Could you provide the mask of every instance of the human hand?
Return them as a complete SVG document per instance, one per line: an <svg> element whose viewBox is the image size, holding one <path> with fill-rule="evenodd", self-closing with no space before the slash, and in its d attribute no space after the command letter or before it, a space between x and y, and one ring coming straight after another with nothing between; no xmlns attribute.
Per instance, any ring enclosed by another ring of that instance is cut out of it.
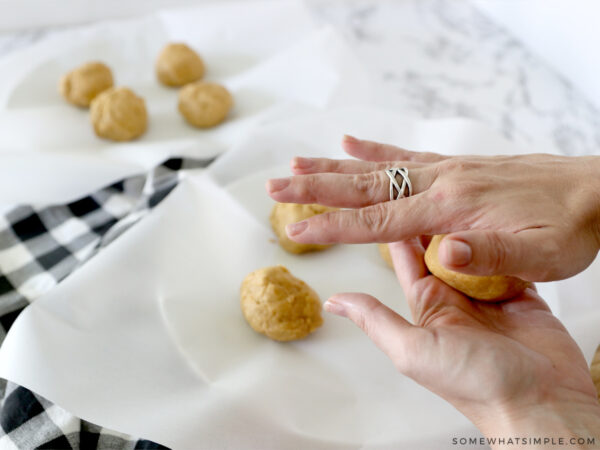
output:
<svg viewBox="0 0 600 450"><path fill-rule="evenodd" d="M411 152L387 145L345 137L343 143L345 151L363 161L296 158L292 161L293 178L268 181L267 190L272 198L280 202L313 203L354 209L319 215L288 227L288 235L296 242L326 244L340 242L352 243L401 241L421 235L448 234L440 247L439 259L448 269L475 275L513 275L529 281L547 281L567 278L585 269L594 259L600 247L600 157L566 157L544 154L487 157L475 156L448 157L431 153ZM407 166L413 186L413 197L389 202L388 178L382 169Z"/></svg>
<svg viewBox="0 0 600 450"><path fill-rule="evenodd" d="M360 327L393 362L399 371L448 401L472 421L486 437L547 437L564 438L567 445L570 438L595 438L596 444L600 444L600 406L587 364L579 348L559 320L555 318L542 298L530 287L517 298L501 303L480 302L469 299L428 273L423 260L424 249L418 238L389 245L397 275L406 294L413 317L414 326L374 298L366 294L348 293L335 295L324 304L327 311L347 317Z"/></svg>

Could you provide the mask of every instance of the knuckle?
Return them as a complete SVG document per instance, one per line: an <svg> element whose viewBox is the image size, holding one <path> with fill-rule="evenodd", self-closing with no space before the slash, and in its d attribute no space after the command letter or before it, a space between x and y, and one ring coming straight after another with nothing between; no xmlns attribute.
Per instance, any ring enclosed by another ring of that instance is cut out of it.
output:
<svg viewBox="0 0 600 450"><path fill-rule="evenodd" d="M326 213L318 214L308 219L325 229L331 229L331 230L340 228L340 229L348 225L347 223L348 221L343 211L331 211Z"/></svg>
<svg viewBox="0 0 600 450"><path fill-rule="evenodd" d="M369 323L365 315L361 313L361 314L354 315L353 320L358 327L369 337L371 337L371 327L367 324Z"/></svg>
<svg viewBox="0 0 600 450"><path fill-rule="evenodd" d="M457 169L457 161L459 161L455 158L448 158L450 159L443 160L437 163L436 166L440 174L443 174L451 172Z"/></svg>
<svg viewBox="0 0 600 450"><path fill-rule="evenodd" d="M308 219L310 222L310 227L316 231L317 231L320 238L320 243L326 244L338 242L339 236L339 230L345 229L347 221L344 212L333 211L314 216Z"/></svg>
<svg viewBox="0 0 600 450"><path fill-rule="evenodd" d="M371 298L370 300L365 302L360 309L354 310L353 309L351 319L370 339L374 337L373 333L374 333L376 327L374 325L377 321L377 317L381 311L383 305L379 302Z"/></svg>
<svg viewBox="0 0 600 450"><path fill-rule="evenodd" d="M432 188L427 191L426 190L427 195L433 203L441 203L447 200L448 199L448 195L445 189L441 187L435 187L437 188Z"/></svg>
<svg viewBox="0 0 600 450"><path fill-rule="evenodd" d="M454 157L443 160L437 163L437 167L441 174L455 172L464 172L478 167L480 165L474 161L470 161L464 158L458 157Z"/></svg>
<svg viewBox="0 0 600 450"><path fill-rule="evenodd" d="M460 181L454 182L450 184L446 188L450 197L457 198L473 197L477 195L482 192L483 188L478 182L469 180L470 181Z"/></svg>
<svg viewBox="0 0 600 450"><path fill-rule="evenodd" d="M410 295L414 321L416 325L422 327L426 326L430 318L437 310L439 306L439 302L440 294L439 290L440 286L438 281L431 277L426 277L416 282L411 289Z"/></svg>
<svg viewBox="0 0 600 450"><path fill-rule="evenodd" d="M300 188L300 194L303 199L312 202L316 202L317 198L316 193L320 192L319 191L319 182L318 175L303 175L305 176L300 176L299 181L301 181Z"/></svg>
<svg viewBox="0 0 600 450"><path fill-rule="evenodd" d="M371 183L370 174L357 174L352 176L352 185L358 194L359 193L363 197L368 194L371 188Z"/></svg>
<svg viewBox="0 0 600 450"><path fill-rule="evenodd" d="M469 206L469 200L473 201L482 195L487 189L485 185L478 181L451 181L447 178L439 181L431 188L427 191L432 201L437 203L444 202L456 202L463 206Z"/></svg>
<svg viewBox="0 0 600 450"><path fill-rule="evenodd" d="M374 142L373 145L373 150L378 153L384 151L386 148L385 144L378 142Z"/></svg>
<svg viewBox="0 0 600 450"><path fill-rule="evenodd" d="M500 274L506 266L510 251L505 240L500 237L498 233L489 233L487 237L488 241L488 250L488 258L487 265L493 274Z"/></svg>
<svg viewBox="0 0 600 450"><path fill-rule="evenodd" d="M377 202L382 197L382 193L384 189L384 181L374 172L369 173L353 175L353 185L359 195L361 206L371 204Z"/></svg>
<svg viewBox="0 0 600 450"><path fill-rule="evenodd" d="M427 308L437 301L439 294L439 288L438 283L431 282L434 279L426 277L420 280L414 284L412 290L411 294L415 302L416 302L423 307Z"/></svg>
<svg viewBox="0 0 600 450"><path fill-rule="evenodd" d="M455 305L451 304L445 306L441 309L439 309L437 313L429 316L426 326L434 325L437 327L442 327L462 325L469 323L468 319L462 314L460 309Z"/></svg>
<svg viewBox="0 0 600 450"><path fill-rule="evenodd" d="M380 234L385 231L389 225L389 215L387 210L383 204L378 204L358 210L359 220L374 234Z"/></svg>
<svg viewBox="0 0 600 450"><path fill-rule="evenodd" d="M435 162L444 160L442 155L437 153L431 152L423 152L422 155L424 161Z"/></svg>
<svg viewBox="0 0 600 450"><path fill-rule="evenodd" d="M344 168L344 164L343 161L335 160L325 160L327 161L325 165L324 164L324 169L329 172L332 172L337 173L342 172Z"/></svg>

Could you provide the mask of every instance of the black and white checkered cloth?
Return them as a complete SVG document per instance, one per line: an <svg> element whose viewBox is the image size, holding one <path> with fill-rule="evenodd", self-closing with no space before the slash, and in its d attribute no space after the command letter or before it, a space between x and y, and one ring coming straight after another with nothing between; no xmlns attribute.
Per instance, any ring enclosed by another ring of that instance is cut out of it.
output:
<svg viewBox="0 0 600 450"><path fill-rule="evenodd" d="M209 165L213 159L191 159L171 158L147 173L122 180L68 204L39 207L17 206L0 215L0 346L16 317L31 302L48 291L143 217L167 196L179 182L186 169L199 169ZM146 449L167 448L159 444L106 429L77 418L57 405L30 391L9 381L0 379L0 449Z"/></svg>

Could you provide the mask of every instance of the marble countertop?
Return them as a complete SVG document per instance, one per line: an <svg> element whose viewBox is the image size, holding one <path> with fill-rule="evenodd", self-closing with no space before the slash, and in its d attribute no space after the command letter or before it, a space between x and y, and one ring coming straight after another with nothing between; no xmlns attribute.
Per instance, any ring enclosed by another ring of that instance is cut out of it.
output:
<svg viewBox="0 0 600 450"><path fill-rule="evenodd" d="M484 123L514 142L534 152L556 151L568 155L599 153L600 145L600 112L561 75L503 29L487 18L469 1L451 2L444 0L304 0L318 22L335 26L355 51L369 73L373 84L376 104L414 118L465 117ZM33 31L25 31L0 35L0 56L27 46L60 29L53 28Z"/></svg>

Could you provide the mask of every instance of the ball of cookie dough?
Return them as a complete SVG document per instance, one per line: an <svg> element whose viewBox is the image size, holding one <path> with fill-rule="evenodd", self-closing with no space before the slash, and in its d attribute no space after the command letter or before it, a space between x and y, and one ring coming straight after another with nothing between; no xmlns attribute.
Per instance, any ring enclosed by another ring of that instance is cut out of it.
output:
<svg viewBox="0 0 600 450"><path fill-rule="evenodd" d="M393 269L394 268L388 244L377 244L379 252L381 257L388 266Z"/></svg>
<svg viewBox="0 0 600 450"><path fill-rule="evenodd" d="M196 127L203 128L207 128L215 126L224 121L233 105L233 98L227 89L219 84L208 82L195 82L187 85L182 88L179 93L179 100L178 109L187 121L187 122Z"/></svg>
<svg viewBox="0 0 600 450"><path fill-rule="evenodd" d="M89 62L77 68L62 76L59 83L59 91L68 102L78 106L88 107L93 99L100 93L113 86L113 78L110 68L101 62Z"/></svg>
<svg viewBox="0 0 600 450"><path fill-rule="evenodd" d="M295 242L288 237L285 229L286 225L304 220L316 215L331 211L335 211L337 209L315 204L276 203L273 207L270 216L270 222L273 229L278 238L280 246L285 250L291 253L297 254L323 250L330 247L332 245L307 244Z"/></svg>
<svg viewBox="0 0 600 450"><path fill-rule="evenodd" d="M241 288L241 307L244 317L254 330L274 340L281 341L289 341L303 338L321 326L323 322L321 315L321 305L318 295L303 281L295 277L284 267L279 265L260 269L249 274L243 281Z"/></svg>
<svg viewBox="0 0 600 450"><path fill-rule="evenodd" d="M90 108L91 118L95 133L100 137L110 139L116 141L126 141L134 139L143 134L147 126L147 114L144 100L129 89L125 87L112 88L103 92L93 100Z"/></svg>
<svg viewBox="0 0 600 450"><path fill-rule="evenodd" d="M205 70L203 61L197 53L185 44L181 43L170 43L160 53L156 62L156 74L160 82L168 86L183 86L189 83L199 80L204 76Z"/></svg>
<svg viewBox="0 0 600 450"><path fill-rule="evenodd" d="M480 300L497 301L508 299L516 296L526 289L529 285L529 283L519 278L511 276L481 276L465 274L453 271L446 268L439 262L438 255L438 249L444 235L436 235L432 239L425 253L425 262L430 272L450 286L472 298Z"/></svg>

